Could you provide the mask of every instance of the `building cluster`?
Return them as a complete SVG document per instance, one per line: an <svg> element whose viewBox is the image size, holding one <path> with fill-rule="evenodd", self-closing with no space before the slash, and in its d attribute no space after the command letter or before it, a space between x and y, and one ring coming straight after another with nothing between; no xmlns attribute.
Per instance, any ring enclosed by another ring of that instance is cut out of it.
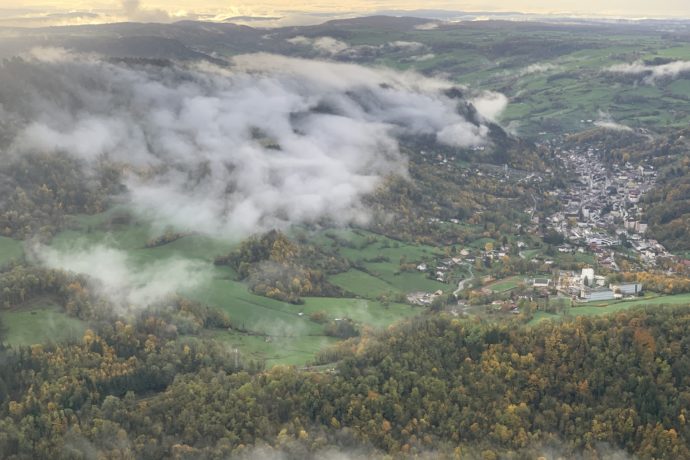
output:
<svg viewBox="0 0 690 460"><path fill-rule="evenodd" d="M602 301L634 297L641 295L643 290L642 285L638 283L607 284L606 277L596 274L594 268L583 268L581 272L567 271L560 271L556 284L556 288L559 294L584 301Z"/></svg>
<svg viewBox="0 0 690 460"><path fill-rule="evenodd" d="M430 306L436 298L443 296L443 291L438 290L433 293L425 292L414 292L407 295L407 300L410 304L424 306Z"/></svg>
<svg viewBox="0 0 690 460"><path fill-rule="evenodd" d="M441 282L447 282L449 273L453 268L464 263L463 261L463 257L449 257L436 261L435 267L425 262L423 262L416 266L416 269L421 272L428 272L433 271L434 280ZM466 249L460 252L462 256L466 256L470 254Z"/></svg>
<svg viewBox="0 0 690 460"><path fill-rule="evenodd" d="M629 163L608 165L601 161L601 151L596 148L568 149L556 147L555 152L574 176L566 188L552 191L552 195L562 204L560 209L546 218L547 227L563 235L569 243L558 248L560 252L587 250L595 255L599 265L614 271L618 270L612 248L623 244L635 252L643 263L654 266L659 257L673 257L662 245L646 236L647 228L640 203L641 197L655 186L657 173L651 165L635 166Z"/></svg>

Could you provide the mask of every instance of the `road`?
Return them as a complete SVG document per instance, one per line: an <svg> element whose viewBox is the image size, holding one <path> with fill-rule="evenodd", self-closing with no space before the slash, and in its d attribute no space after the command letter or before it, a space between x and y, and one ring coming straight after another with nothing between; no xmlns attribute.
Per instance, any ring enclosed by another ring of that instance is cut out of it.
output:
<svg viewBox="0 0 690 460"><path fill-rule="evenodd" d="M471 264L467 263L462 263L461 265L467 266L470 276L467 278L460 281L459 281L457 290L453 291L453 295L457 297L458 294L463 290L466 283L474 279L475 276L473 271L473 267Z"/></svg>

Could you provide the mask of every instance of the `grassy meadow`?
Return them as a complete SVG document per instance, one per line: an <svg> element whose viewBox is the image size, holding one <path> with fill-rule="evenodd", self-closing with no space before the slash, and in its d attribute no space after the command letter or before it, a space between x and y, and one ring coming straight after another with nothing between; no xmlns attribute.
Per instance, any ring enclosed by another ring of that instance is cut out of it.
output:
<svg viewBox="0 0 690 460"><path fill-rule="evenodd" d="M61 307L46 299L40 299L16 310L0 311L0 319L4 328L3 340L4 344L12 347L27 346L35 344L46 344L81 339L87 326L83 321L70 317L63 312Z"/></svg>
<svg viewBox="0 0 690 460"><path fill-rule="evenodd" d="M620 301L595 303L594 305L578 306L565 310L567 317L590 316L594 316L614 313L638 307L667 306L683 306L690 305L690 294L678 294L680 295L658 296L653 296L632 300L626 300ZM545 320L560 320L565 316L540 311L535 313L533 318L528 324L532 325L537 324Z"/></svg>
<svg viewBox="0 0 690 460"><path fill-rule="evenodd" d="M9 263L15 260L19 260L23 258L24 252L22 242L10 238L4 237L0 237L0 267L4 266Z"/></svg>
<svg viewBox="0 0 690 460"><path fill-rule="evenodd" d="M231 250L238 242L193 233L164 245L150 248L146 247L147 242L164 231L145 219L134 216L123 220L124 209L117 208L98 215L72 217L67 229L55 236L50 245L54 249L67 252L102 245L124 251L133 269L142 270L162 262L174 260L189 260L201 262L209 276L198 286L180 294L226 312L238 330L204 332L209 336L239 350L242 356L266 361L267 365L280 364L305 365L323 347L337 341L324 335L324 325L310 320L310 313L323 311L328 319L350 318L366 330L384 328L402 319L419 314L422 309L398 303L381 303L377 298L382 294L404 294L418 290L433 291L451 287L427 278L426 274L417 271L398 273L401 260L410 261L432 260L438 255L432 247L401 243L366 231L347 229L320 231L309 235L310 241L336 248L340 255L365 269L354 269L332 276L328 280L351 294L351 298L305 298L303 305L296 305L252 294L245 282L239 282L232 268L213 266L213 258ZM39 317L64 326L65 337L72 337L71 331L83 332L81 325L51 308L35 313L7 313L5 322L11 330L9 342L22 345L30 336L44 342L50 334L42 333L45 321L30 321Z"/></svg>

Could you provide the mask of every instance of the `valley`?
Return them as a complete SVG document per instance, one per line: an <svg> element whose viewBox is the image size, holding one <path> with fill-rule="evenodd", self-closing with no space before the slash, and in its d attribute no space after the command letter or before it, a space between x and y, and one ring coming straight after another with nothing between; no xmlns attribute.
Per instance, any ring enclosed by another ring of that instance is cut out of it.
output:
<svg viewBox="0 0 690 460"><path fill-rule="evenodd" d="M0 27L0 325L0 457L15 460L34 458L316 459L461 458L490 460L540 458L621 459L690 458L688 326L690 322L690 22L686 20L619 20L574 18L441 20L433 10L419 10L424 17L378 15L263 29L222 20L107 23L59 27ZM128 7L136 13L154 13L133 1Z"/></svg>

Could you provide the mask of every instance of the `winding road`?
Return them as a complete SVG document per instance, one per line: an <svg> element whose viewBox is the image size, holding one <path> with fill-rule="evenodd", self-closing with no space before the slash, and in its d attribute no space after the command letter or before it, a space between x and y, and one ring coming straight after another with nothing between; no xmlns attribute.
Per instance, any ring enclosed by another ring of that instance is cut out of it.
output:
<svg viewBox="0 0 690 460"><path fill-rule="evenodd" d="M458 282L458 287L453 293L453 295L457 297L457 296L464 288L466 283L474 279L475 276L473 271L473 267L471 264L467 263L462 263L461 265L467 266L469 271L470 277L466 278Z"/></svg>

